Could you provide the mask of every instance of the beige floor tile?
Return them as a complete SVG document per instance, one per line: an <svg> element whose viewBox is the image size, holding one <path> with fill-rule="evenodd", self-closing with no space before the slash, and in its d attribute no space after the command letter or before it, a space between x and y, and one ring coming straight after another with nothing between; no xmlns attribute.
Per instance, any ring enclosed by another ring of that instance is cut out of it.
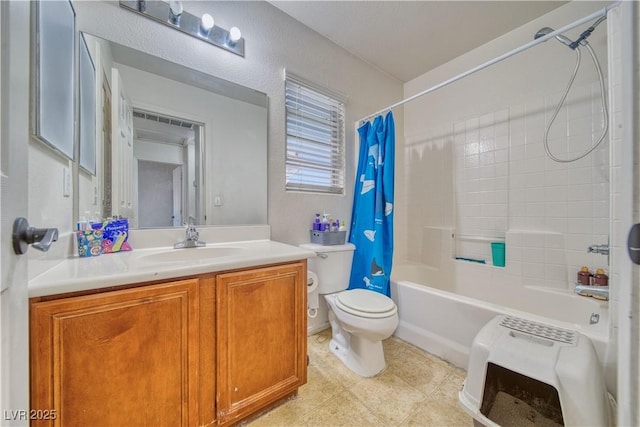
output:
<svg viewBox="0 0 640 427"><path fill-rule="evenodd" d="M393 336L383 341L383 347L386 358L394 356L396 352L402 349L406 349L409 344Z"/></svg>
<svg viewBox="0 0 640 427"><path fill-rule="evenodd" d="M458 394L462 387L464 381L466 377L466 373L463 371L458 369L454 369L450 374L440 385L436 390L432 396L435 398L443 399L442 398L458 401Z"/></svg>
<svg viewBox="0 0 640 427"><path fill-rule="evenodd" d="M307 426L381 426L385 425L351 393L347 391L343 391L338 395L334 397L317 409L304 416L303 419Z"/></svg>
<svg viewBox="0 0 640 427"><path fill-rule="evenodd" d="M373 378L364 378L349 389L369 410L388 425L398 425L411 413L417 410L421 403L425 401L425 396L406 382L390 372L387 371Z"/></svg>
<svg viewBox="0 0 640 427"><path fill-rule="evenodd" d="M309 366L307 372L307 384L299 388L298 392L298 396L287 404L294 415L301 417L322 405L336 395L342 392L344 388L335 377L330 375L324 370L318 367L312 362Z"/></svg>
<svg viewBox="0 0 640 427"><path fill-rule="evenodd" d="M328 329L308 338L308 352L310 359L307 384L299 389L298 396L249 423L252 427L311 426L472 426L472 418L467 415L458 404L458 392L466 376L466 372L393 336L382 343L388 367L383 373L373 378L362 378L351 371L334 355L328 350L332 330Z"/></svg>
<svg viewBox="0 0 640 427"><path fill-rule="evenodd" d="M331 330L330 328L309 337L307 341L307 346L309 354L313 354L319 352L324 352L328 347L331 337Z"/></svg>
<svg viewBox="0 0 640 427"><path fill-rule="evenodd" d="M344 365L342 361L329 351L328 342L324 349L315 353L310 353L310 357L313 363L330 378L342 385L343 388L348 389L362 378L356 374Z"/></svg>
<svg viewBox="0 0 640 427"><path fill-rule="evenodd" d="M464 412L459 406L456 401L441 399L429 399L415 412L403 422L402 426L414 426L425 427L432 426L445 427L452 426L450 427L473 426L473 419Z"/></svg>
<svg viewBox="0 0 640 427"><path fill-rule="evenodd" d="M411 344L393 336L388 339L383 341L383 345L385 356L389 355L391 359L397 358L399 355L401 356L408 352L412 353L420 358L425 358L450 370L459 369L446 361L419 348ZM465 370L459 370L463 372Z"/></svg>
<svg viewBox="0 0 640 427"><path fill-rule="evenodd" d="M291 427L304 426L305 424L303 420L297 416L295 411L291 409L291 405L295 402L291 400L277 407L255 419L247 424L245 425L252 427Z"/></svg>
<svg viewBox="0 0 640 427"><path fill-rule="evenodd" d="M451 367L445 362L433 357L429 357L426 353L407 347L397 350L393 356L387 359L388 369L390 371L427 396L434 392L451 373Z"/></svg>

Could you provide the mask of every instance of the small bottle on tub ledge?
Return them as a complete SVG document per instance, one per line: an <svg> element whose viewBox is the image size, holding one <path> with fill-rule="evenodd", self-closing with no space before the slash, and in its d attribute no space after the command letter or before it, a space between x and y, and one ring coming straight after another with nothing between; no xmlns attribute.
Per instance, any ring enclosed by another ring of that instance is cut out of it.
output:
<svg viewBox="0 0 640 427"><path fill-rule="evenodd" d="M608 286L608 277L605 273L603 269L599 268L600 269L597 269L595 274L593 277L593 282L592 284L596 286Z"/></svg>
<svg viewBox="0 0 640 427"><path fill-rule="evenodd" d="M582 266L580 270L577 274L577 283L583 285L591 285L593 275L592 274L589 270L587 266Z"/></svg>

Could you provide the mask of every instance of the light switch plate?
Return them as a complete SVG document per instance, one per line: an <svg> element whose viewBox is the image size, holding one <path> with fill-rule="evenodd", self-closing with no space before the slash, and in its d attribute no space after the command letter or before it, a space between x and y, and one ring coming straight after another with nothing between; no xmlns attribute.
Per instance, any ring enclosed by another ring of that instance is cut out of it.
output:
<svg viewBox="0 0 640 427"><path fill-rule="evenodd" d="M63 167L63 196L66 197L70 197L71 195L72 187L72 183L71 172L69 167L65 167L64 169Z"/></svg>

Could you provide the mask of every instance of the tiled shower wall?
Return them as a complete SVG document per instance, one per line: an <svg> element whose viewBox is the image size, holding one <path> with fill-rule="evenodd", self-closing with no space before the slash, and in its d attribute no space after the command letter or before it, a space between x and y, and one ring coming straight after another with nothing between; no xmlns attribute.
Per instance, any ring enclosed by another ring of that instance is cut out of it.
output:
<svg viewBox="0 0 640 427"><path fill-rule="evenodd" d="M589 245L607 243L609 232L609 136L593 153L573 163L557 163L547 158L543 144L545 128L568 82L575 63L575 53L553 40L405 105L405 140L402 172L406 185L401 190L406 230L398 245L406 260L441 268L441 261L455 256L484 259L491 265L490 241L506 241L507 250L505 274L520 284L570 289L581 265L608 270L607 256L586 253ZM600 136L604 124L597 75L588 52L582 48L582 65L575 82L549 133L550 151L559 158L573 157L586 151ZM588 2L571 2L565 6L405 84L405 96L410 96L531 40L533 34L544 25L558 28L593 12L604 4ZM590 43L596 51L606 77L608 62L606 27L603 23L591 36ZM438 253L437 229L452 231L455 235L452 253ZM580 33L577 29L567 35L574 39Z"/></svg>
<svg viewBox="0 0 640 427"><path fill-rule="evenodd" d="M606 243L609 230L609 145L607 136L595 151L582 159L569 163L557 163L546 156L543 141L545 129L562 94L553 93L535 98L526 104L517 105L455 123L453 127L455 146L454 168L455 172L457 256L491 260L489 241L508 241L508 260L514 273L522 276L525 284L566 288L582 265L607 269L606 257L586 254L590 244ZM588 150L602 136L604 124L599 83L580 86L574 86L549 131L549 148L553 155L561 159L574 158Z"/></svg>

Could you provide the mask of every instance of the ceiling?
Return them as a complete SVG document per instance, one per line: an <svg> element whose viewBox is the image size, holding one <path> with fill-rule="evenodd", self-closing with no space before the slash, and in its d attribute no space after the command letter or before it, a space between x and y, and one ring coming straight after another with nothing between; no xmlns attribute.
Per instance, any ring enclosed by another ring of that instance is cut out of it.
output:
<svg viewBox="0 0 640 427"><path fill-rule="evenodd" d="M411 80L440 65L449 61L566 3L565 1L402 1L398 0L378 1L311 1L270 1L273 5L292 17L383 72L403 82Z"/></svg>

